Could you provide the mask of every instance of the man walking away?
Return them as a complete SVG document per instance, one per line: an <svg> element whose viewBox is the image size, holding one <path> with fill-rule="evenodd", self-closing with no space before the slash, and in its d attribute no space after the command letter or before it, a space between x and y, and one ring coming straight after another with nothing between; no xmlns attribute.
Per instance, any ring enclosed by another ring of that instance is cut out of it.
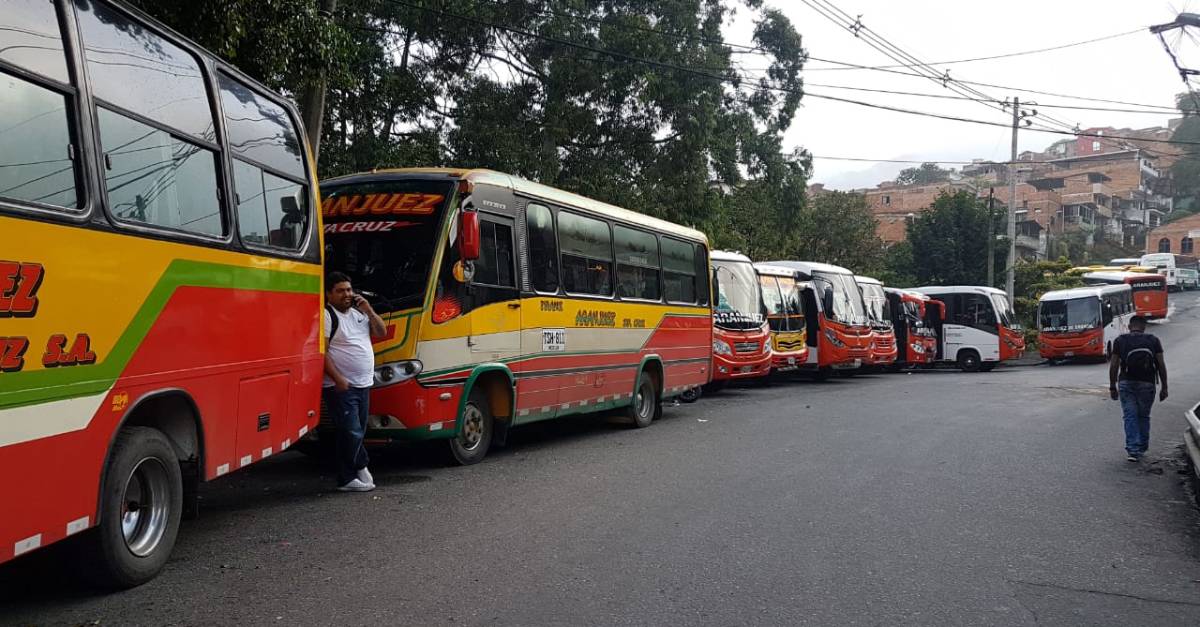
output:
<svg viewBox="0 0 1200 627"><path fill-rule="evenodd" d="M1155 399L1156 381L1161 381L1160 402L1168 397L1168 380L1162 345L1158 338L1145 332L1147 321L1143 316L1134 316L1129 323L1129 333L1122 335L1115 340L1111 353L1109 373L1111 399L1120 401L1123 412L1127 461L1138 462L1148 449L1150 428L1150 412Z"/></svg>
<svg viewBox="0 0 1200 627"><path fill-rule="evenodd" d="M374 380L374 357L371 338L383 336L386 331L385 324L365 299L353 291L349 277L341 272L331 272L326 278L326 310L324 314L324 327L327 341L322 396L335 425L335 449L338 489L342 491L365 492L376 488L368 467L368 456L363 442L367 425L370 389Z"/></svg>

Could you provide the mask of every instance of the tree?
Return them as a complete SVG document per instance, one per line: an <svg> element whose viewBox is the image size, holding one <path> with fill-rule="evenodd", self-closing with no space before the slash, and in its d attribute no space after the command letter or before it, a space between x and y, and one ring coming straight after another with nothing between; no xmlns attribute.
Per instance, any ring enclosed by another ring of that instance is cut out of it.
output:
<svg viewBox="0 0 1200 627"><path fill-rule="evenodd" d="M1066 273L1074 265L1069 259L1061 258L1055 261L1018 262L1014 270L1015 278L1014 292L1015 300L1015 310L1018 318L1028 331L1036 331L1038 325L1036 319L1038 303L1042 295L1048 291L1083 286L1083 281L1079 276ZM1036 333L1031 334L1036 338Z"/></svg>
<svg viewBox="0 0 1200 627"><path fill-rule="evenodd" d="M1171 171L1174 190L1174 211L1168 215L1168 221L1188 216L1200 211L1200 152L1192 146L1180 143L1182 153L1179 158L1171 167ZM1185 117L1170 138L1174 141L1187 142L1200 142L1200 117L1198 103L1191 94L1181 94L1177 99L1177 106Z"/></svg>
<svg viewBox="0 0 1200 627"><path fill-rule="evenodd" d="M952 194L942 193L928 210L919 214L907 228L907 238L912 248L912 274L918 283L944 285L986 285L987 263L986 249L987 239L997 234L1000 220L992 221L993 230L989 233L988 207L970 191L961 190ZM1003 276L1007 244L996 241L997 276Z"/></svg>
<svg viewBox="0 0 1200 627"><path fill-rule="evenodd" d="M948 181L953 170L940 168L936 163L926 162L917 167L903 169L896 177L895 182L900 185L924 185Z"/></svg>
<svg viewBox="0 0 1200 627"><path fill-rule="evenodd" d="M883 244L876 234L877 222L863 194L840 192L831 192L815 198L798 216L796 231L791 243L788 258L817 260L845 267L860 273L877 273L881 266Z"/></svg>

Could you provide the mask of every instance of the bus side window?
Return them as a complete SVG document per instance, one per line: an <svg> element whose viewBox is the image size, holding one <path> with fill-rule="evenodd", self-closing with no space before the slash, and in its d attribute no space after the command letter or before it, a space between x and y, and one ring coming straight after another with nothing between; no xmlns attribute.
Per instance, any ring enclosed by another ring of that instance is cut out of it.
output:
<svg viewBox="0 0 1200 627"><path fill-rule="evenodd" d="M297 251L304 242L310 222L305 169L300 154L300 141L294 125L284 108L260 95L239 81L219 72L218 77L234 176L234 191L237 204L238 232L243 242Z"/></svg>
<svg viewBox="0 0 1200 627"><path fill-rule="evenodd" d="M514 269L513 236L511 225L484 218L481 222L481 255L474 263L473 284L496 287L516 288Z"/></svg>
<svg viewBox="0 0 1200 627"><path fill-rule="evenodd" d="M707 302L708 283L707 278L708 273L706 255L697 254L703 250L690 243L668 237L661 237L662 263L666 298L667 302L690 304L698 302L698 297L701 293L706 294L699 302Z"/></svg>
<svg viewBox="0 0 1200 627"><path fill-rule="evenodd" d="M4 0L4 27L0 29L0 118L3 130L0 134L0 154L5 156L0 167L0 197L19 201L77 210L82 204L79 197L77 145L74 140L74 102L55 4L41 0ZM36 78L24 78L4 70L7 64L34 74Z"/></svg>
<svg viewBox="0 0 1200 627"><path fill-rule="evenodd" d="M558 221L562 277L565 290L572 293L602 296L612 296L612 245L609 224L603 221L560 210L558 214Z"/></svg>
<svg viewBox="0 0 1200 627"><path fill-rule="evenodd" d="M215 127L208 91L197 59L185 50L101 2L75 2L84 54L96 101L109 210L116 220L216 237L226 234L220 191Z"/></svg>
<svg viewBox="0 0 1200 627"><path fill-rule="evenodd" d="M708 305L711 293L711 289L708 278L708 251L703 245L697 244L694 247L694 259L696 270L694 277L696 282L695 285L695 290L697 298L696 302L700 305Z"/></svg>
<svg viewBox="0 0 1200 627"><path fill-rule="evenodd" d="M614 237L616 256L617 285L619 297L657 301L661 299L660 280L660 258L657 239L653 234L614 224Z"/></svg>
<svg viewBox="0 0 1200 627"><path fill-rule="evenodd" d="M533 290L545 293L557 293L559 288L558 250L553 215L550 209L544 206L530 203L526 209L527 240L529 251L529 268Z"/></svg>

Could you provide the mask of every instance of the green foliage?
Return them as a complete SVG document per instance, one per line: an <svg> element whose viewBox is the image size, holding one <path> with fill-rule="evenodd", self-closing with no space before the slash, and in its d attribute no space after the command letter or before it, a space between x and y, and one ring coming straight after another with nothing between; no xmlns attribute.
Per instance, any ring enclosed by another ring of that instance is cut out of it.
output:
<svg viewBox="0 0 1200 627"><path fill-rule="evenodd" d="M1167 220L1177 219L1200 211L1200 152L1193 147L1180 144L1184 151L1181 157L1171 166L1171 172L1175 195L1175 205L1183 210L1172 211ZM1177 106L1186 116L1172 135L1171 140L1185 142L1200 142L1200 117L1195 99L1189 94L1182 94L1177 99Z"/></svg>
<svg viewBox="0 0 1200 627"><path fill-rule="evenodd" d="M1014 268L1015 279L1014 283L1015 309L1021 323L1028 329L1036 329L1037 325L1036 319L1038 303L1042 295L1049 291L1084 286L1081 277L1066 274L1066 271L1075 266L1075 262L1064 257L1054 261L1018 262Z"/></svg>
<svg viewBox="0 0 1200 627"><path fill-rule="evenodd" d="M919 283L914 271L913 250L911 242L905 241L894 244L886 249L883 254L882 268L876 277L889 286L915 286Z"/></svg>
<svg viewBox="0 0 1200 627"><path fill-rule="evenodd" d="M985 285L987 278L987 257L985 253L989 236L987 205L970 192L963 190L952 194L944 193L937 198L930 209L918 215L908 227L907 238L911 248L912 264L908 271L918 284L951 285ZM995 243L996 277L1003 276L1007 245L1006 241L997 239ZM991 236L996 236L1003 222L999 218L992 220ZM905 272L905 268L892 268L897 273Z"/></svg>
<svg viewBox="0 0 1200 627"><path fill-rule="evenodd" d="M948 181L952 170L940 168L936 163L926 162L917 167L907 168L901 171L896 177L895 182L901 185L923 185Z"/></svg>

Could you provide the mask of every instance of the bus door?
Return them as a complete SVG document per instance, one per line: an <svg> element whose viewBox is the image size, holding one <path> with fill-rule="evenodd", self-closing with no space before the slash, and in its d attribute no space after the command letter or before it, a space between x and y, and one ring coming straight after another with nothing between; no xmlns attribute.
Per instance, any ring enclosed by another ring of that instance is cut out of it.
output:
<svg viewBox="0 0 1200 627"><path fill-rule="evenodd" d="M806 364L816 366L819 362L818 356L821 333L819 316L820 312L815 294L815 288L810 284L802 290L801 296L806 323L806 343L808 350Z"/></svg>
<svg viewBox="0 0 1200 627"><path fill-rule="evenodd" d="M516 356L521 350L521 304L517 281L514 230L514 221L510 218L480 212L480 257L474 263L469 295L471 305L469 346L475 361L492 361Z"/></svg>

